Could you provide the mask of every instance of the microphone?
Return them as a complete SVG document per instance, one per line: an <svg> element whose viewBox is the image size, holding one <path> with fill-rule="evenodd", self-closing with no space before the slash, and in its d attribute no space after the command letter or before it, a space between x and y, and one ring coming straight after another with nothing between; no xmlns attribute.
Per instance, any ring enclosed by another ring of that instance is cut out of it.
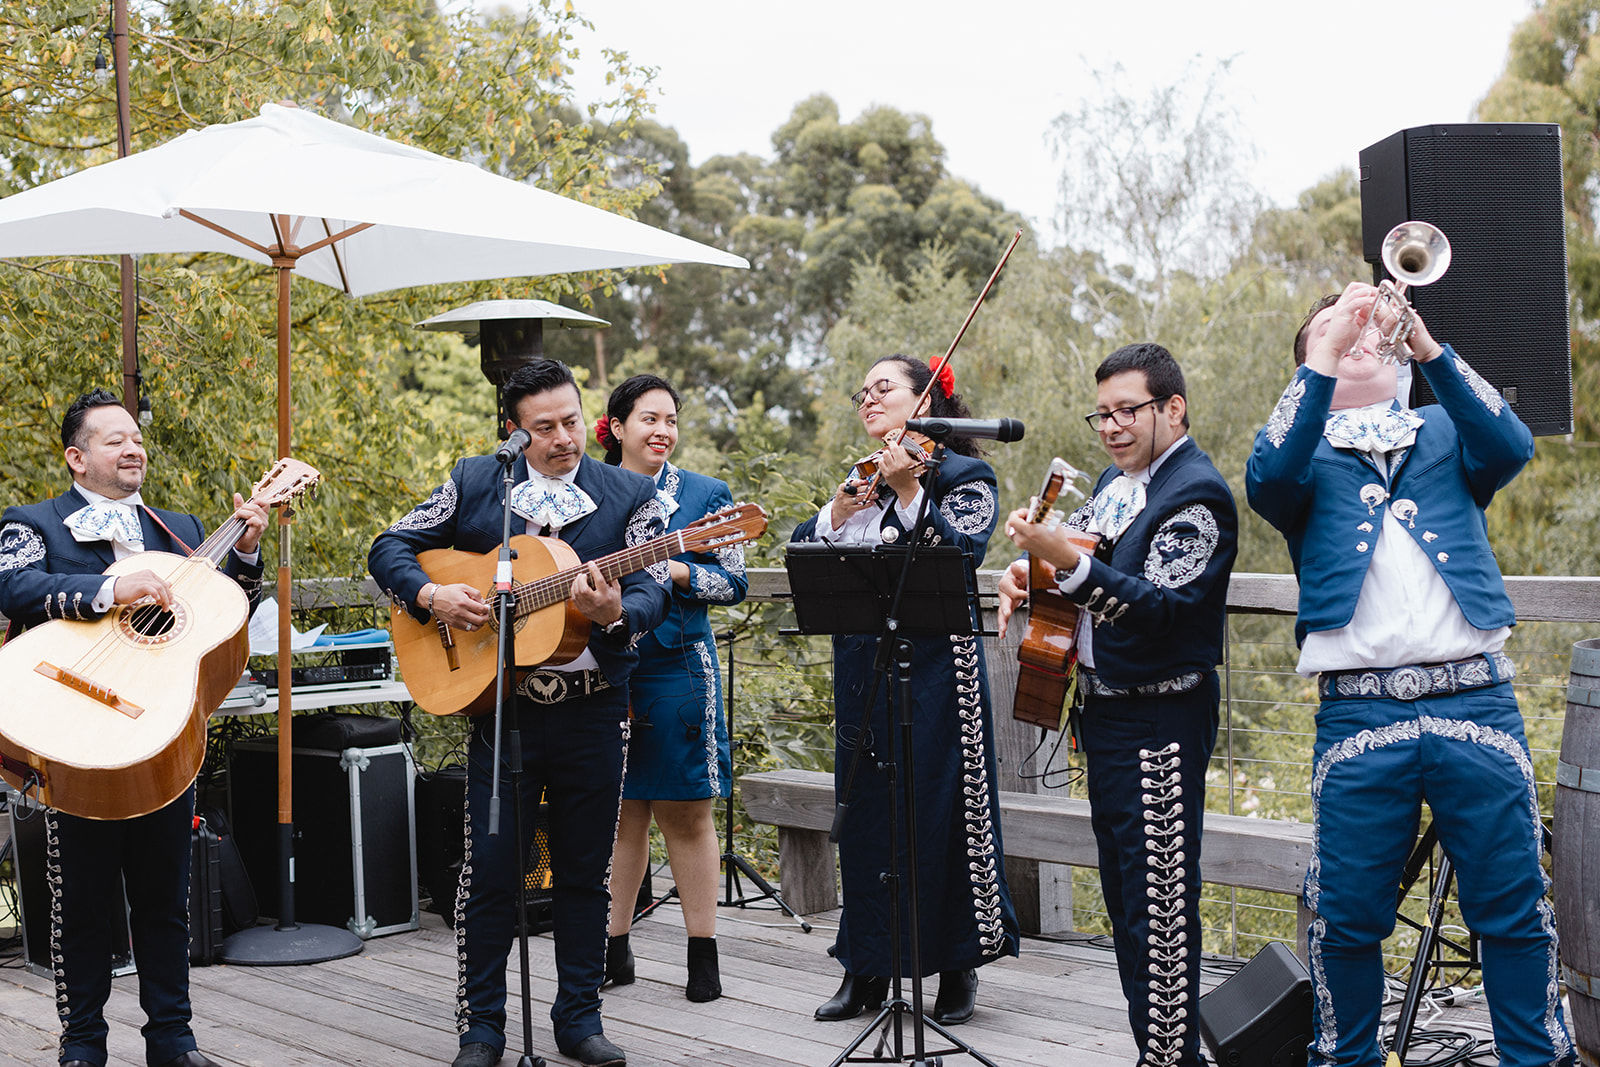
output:
<svg viewBox="0 0 1600 1067"><path fill-rule="evenodd" d="M938 441L953 436L992 439L1005 444L1023 439L1025 427L1022 421L1010 418L990 419L955 418L936 418L909 419L905 424L906 431L920 433Z"/></svg>
<svg viewBox="0 0 1600 1067"><path fill-rule="evenodd" d="M511 432L507 440L500 445L495 453L495 458L500 464L508 466L531 444L531 435L529 431L520 427Z"/></svg>

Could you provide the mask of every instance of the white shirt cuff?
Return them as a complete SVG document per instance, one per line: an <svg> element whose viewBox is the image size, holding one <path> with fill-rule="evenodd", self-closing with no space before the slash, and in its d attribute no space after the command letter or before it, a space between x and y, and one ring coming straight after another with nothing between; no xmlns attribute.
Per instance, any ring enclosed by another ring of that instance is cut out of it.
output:
<svg viewBox="0 0 1600 1067"><path fill-rule="evenodd" d="M1080 552L1078 562L1072 571L1065 573L1057 572L1057 588L1064 593L1073 593L1088 580L1092 558L1089 554Z"/></svg>
<svg viewBox="0 0 1600 1067"><path fill-rule="evenodd" d="M818 513L815 530L815 537L819 540L833 539L837 534L837 530L832 526L831 515L832 499L822 506Z"/></svg>
<svg viewBox="0 0 1600 1067"><path fill-rule="evenodd" d="M903 502L896 498L895 509L903 528L908 531L912 529L923 497L923 491L920 485L911 500Z"/></svg>
<svg viewBox="0 0 1600 1067"><path fill-rule="evenodd" d="M259 562L260 558L260 553L259 549L249 553L242 552L236 548L233 551L234 555L238 557L241 562L253 566Z"/></svg>
<svg viewBox="0 0 1600 1067"><path fill-rule="evenodd" d="M114 588L116 581L116 577L109 577L103 583L91 602L91 608L98 613L105 613L115 604L114 593Z"/></svg>

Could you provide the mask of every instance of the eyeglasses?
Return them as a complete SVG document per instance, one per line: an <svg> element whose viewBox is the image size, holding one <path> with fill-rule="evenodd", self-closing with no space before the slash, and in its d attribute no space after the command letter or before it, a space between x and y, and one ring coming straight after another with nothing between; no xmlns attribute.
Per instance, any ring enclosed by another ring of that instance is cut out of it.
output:
<svg viewBox="0 0 1600 1067"><path fill-rule="evenodd" d="M854 408L859 410L869 400L878 401L894 390L900 388L911 388L910 386L885 378L873 383L851 395L850 400Z"/></svg>
<svg viewBox="0 0 1600 1067"><path fill-rule="evenodd" d="M1137 405L1118 408L1108 412L1094 412L1083 417L1093 431L1101 432L1107 419L1114 421L1119 427L1128 427L1133 425L1140 409L1154 404L1158 405L1169 399L1172 394L1152 398Z"/></svg>

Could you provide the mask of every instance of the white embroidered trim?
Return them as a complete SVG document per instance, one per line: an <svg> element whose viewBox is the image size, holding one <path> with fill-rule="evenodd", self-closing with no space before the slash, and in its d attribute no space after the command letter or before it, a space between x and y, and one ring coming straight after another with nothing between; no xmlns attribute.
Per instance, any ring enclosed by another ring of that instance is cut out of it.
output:
<svg viewBox="0 0 1600 1067"><path fill-rule="evenodd" d="M1147 871L1146 876L1150 935L1147 944L1149 964L1148 1022L1149 1038L1141 1063L1163 1067L1179 1062L1188 1028L1188 1006L1196 999L1187 979L1190 948L1184 902L1187 887L1184 808L1181 798L1181 746L1175 741L1159 749L1140 749L1140 763Z"/></svg>
<svg viewBox="0 0 1600 1067"><path fill-rule="evenodd" d="M39 533L30 526L22 523L10 523L0 528L0 572L18 570L44 559L46 555L45 543Z"/></svg>
<svg viewBox="0 0 1600 1067"><path fill-rule="evenodd" d="M1181 510L1166 519L1151 540L1144 569L1147 578L1155 585L1167 588L1176 588L1193 580L1204 572L1214 553L1219 540L1219 526L1212 512L1205 505L1195 504Z"/></svg>
<svg viewBox="0 0 1600 1067"><path fill-rule="evenodd" d="M959 533L970 535L989 530L996 521L996 495L994 489L985 482L977 481L957 486L939 502L938 509L948 524Z"/></svg>
<svg viewBox="0 0 1600 1067"><path fill-rule="evenodd" d="M1265 428L1266 437L1274 447L1281 447L1297 415L1299 405L1306 391L1306 384L1304 379L1297 377L1288 385L1268 419Z"/></svg>
<svg viewBox="0 0 1600 1067"><path fill-rule="evenodd" d="M42 812L46 837L45 876L50 893L49 932L49 947L52 971L56 992L56 1003L58 1015L62 1024L62 1033L58 1042L59 1051L65 1052L66 1028L70 1011L63 954L60 945L62 930L62 910L61 899L63 882L56 812L45 807Z"/></svg>
<svg viewBox="0 0 1600 1067"><path fill-rule="evenodd" d="M717 741L718 706L717 699L717 665L708 639L701 639L695 646L699 657L703 681L705 685L705 701L701 731L709 783L715 797L720 795L720 782L719 749Z"/></svg>
<svg viewBox="0 0 1600 1067"><path fill-rule="evenodd" d="M1456 364L1468 386L1486 408L1495 416L1500 415L1504 407L1504 397L1461 358L1457 355Z"/></svg>
<svg viewBox="0 0 1600 1067"><path fill-rule="evenodd" d="M980 950L985 957L998 957L1005 949L1008 936L1004 926L1000 886L1000 859L995 841L994 814L991 804L983 721L982 691L977 646L974 637L950 636L963 770L961 787L967 840L968 872Z"/></svg>
<svg viewBox="0 0 1600 1067"><path fill-rule="evenodd" d="M463 861L458 883L454 914L454 925L458 955L458 985L456 993L456 1027L458 1036L465 1035L469 1025L469 1005L467 995L467 965L466 922L465 909L472 889L473 859L473 845L471 811L470 805L463 803Z"/></svg>
<svg viewBox="0 0 1600 1067"><path fill-rule="evenodd" d="M631 548L661 535L665 530L667 518L665 511L659 500L653 496L630 515L625 528L625 543ZM653 579L664 586L671 586L670 567L666 560L644 568Z"/></svg>
<svg viewBox="0 0 1600 1067"><path fill-rule="evenodd" d="M458 490L453 480L448 478L426 500L389 527L387 532L393 533L414 529L426 529L439 525L454 515L458 504Z"/></svg>

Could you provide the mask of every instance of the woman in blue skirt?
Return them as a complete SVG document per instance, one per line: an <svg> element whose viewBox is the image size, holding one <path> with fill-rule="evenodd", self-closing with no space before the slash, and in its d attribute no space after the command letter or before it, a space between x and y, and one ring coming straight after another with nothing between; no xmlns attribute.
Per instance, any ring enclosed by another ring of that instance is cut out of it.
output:
<svg viewBox="0 0 1600 1067"><path fill-rule="evenodd" d="M649 829L652 818L662 831L688 934L686 998L706 1002L721 996L715 929L720 850L713 814L714 801L731 793L731 758L716 648L708 617L708 604L736 604L745 597L747 582L742 547L732 546L709 554L691 553L671 560L671 602L666 620L640 643L640 662L630 679L631 728L611 884L612 904L606 965L606 983L620 985L634 981L634 961L628 942L633 906L649 862ZM594 427L607 462L654 478L672 532L733 503L726 482L677 468L668 461L678 444L678 394L668 382L654 375L636 375L619 384L610 395L606 414Z"/></svg>
<svg viewBox="0 0 1600 1067"><path fill-rule="evenodd" d="M924 974L941 974L932 1019L948 1026L973 1016L978 966L1018 952L1018 925L1004 877L991 715L982 645L970 634L911 637L920 964ZM888 777L878 764L899 737L887 683L877 686L874 706L864 707L872 685L878 634L839 635L834 638L835 788L843 791L859 742L868 745L852 783L838 843L844 906L835 954L846 972L838 993L815 1011L820 1020L846 1019L883 1003L892 967L890 895L881 877L890 869ZM881 479L873 488L854 469L827 505L795 529L791 540L853 545L902 544L912 530L924 491L912 456L902 444L884 444L877 460ZM995 475L969 438L955 437L931 484L924 543L958 546L980 564L997 519ZM932 376L930 367L898 353L875 362L851 400L868 436L879 443L913 417L968 417L947 364L924 398ZM903 878L899 914L903 924L909 919L908 880ZM908 936L898 939L903 971L909 977ZM906 842L901 834L899 873L905 876Z"/></svg>

